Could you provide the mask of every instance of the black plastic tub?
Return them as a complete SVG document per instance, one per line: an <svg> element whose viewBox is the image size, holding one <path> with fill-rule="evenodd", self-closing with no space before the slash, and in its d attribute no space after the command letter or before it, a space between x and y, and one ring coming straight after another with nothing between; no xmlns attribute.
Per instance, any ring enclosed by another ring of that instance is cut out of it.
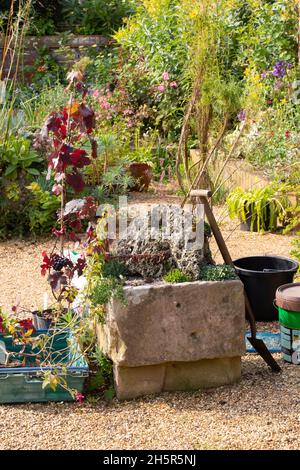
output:
<svg viewBox="0 0 300 470"><path fill-rule="evenodd" d="M278 320L278 312L273 304L277 288L284 284L292 283L295 275L298 269L298 262L285 257L271 256L253 256L238 259L234 261L235 268L237 273L244 285L252 307L256 321L273 321Z"/></svg>

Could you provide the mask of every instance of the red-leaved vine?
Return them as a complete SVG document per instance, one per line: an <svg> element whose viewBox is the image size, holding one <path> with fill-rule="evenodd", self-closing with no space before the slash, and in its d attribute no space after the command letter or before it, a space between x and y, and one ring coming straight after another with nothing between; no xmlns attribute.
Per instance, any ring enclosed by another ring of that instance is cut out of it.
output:
<svg viewBox="0 0 300 470"><path fill-rule="evenodd" d="M58 212L57 226L53 228L53 233L60 243L60 247L57 252L57 241L51 254L43 253L43 261L41 267L41 275L48 275L48 280L55 298L59 301L66 300L70 306L76 297L77 291L72 285L72 281L75 275L81 276L86 265L86 258L83 254L75 261L64 251L65 242L80 242L83 228L87 226L86 234L88 243L94 239L94 227L97 207L94 198L90 196L79 199L75 198L68 201L69 193L77 194L81 193L85 187L84 175L82 170L93 163L97 157L97 144L93 136L95 125L95 113L87 103L88 92L82 80L82 73L77 70L68 74L69 86L65 89L69 96L68 106L58 111L51 112L47 118L41 131L37 138L43 143L47 142L48 173L47 178L54 176L54 184L52 190L55 195L60 198L61 206Z"/></svg>

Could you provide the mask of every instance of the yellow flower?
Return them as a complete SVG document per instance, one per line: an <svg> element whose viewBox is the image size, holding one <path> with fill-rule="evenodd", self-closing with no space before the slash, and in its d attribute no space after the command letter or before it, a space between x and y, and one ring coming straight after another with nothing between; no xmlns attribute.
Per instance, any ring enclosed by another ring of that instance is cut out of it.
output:
<svg viewBox="0 0 300 470"><path fill-rule="evenodd" d="M244 74L246 77L250 76L251 72L250 68L249 67L245 69Z"/></svg>
<svg viewBox="0 0 300 470"><path fill-rule="evenodd" d="M251 101L255 101L257 100L259 96L258 93L257 93L254 91L252 91L251 93L250 91L249 98Z"/></svg>
<svg viewBox="0 0 300 470"><path fill-rule="evenodd" d="M195 9L191 11L189 15L191 19L194 19L198 14L198 13Z"/></svg>

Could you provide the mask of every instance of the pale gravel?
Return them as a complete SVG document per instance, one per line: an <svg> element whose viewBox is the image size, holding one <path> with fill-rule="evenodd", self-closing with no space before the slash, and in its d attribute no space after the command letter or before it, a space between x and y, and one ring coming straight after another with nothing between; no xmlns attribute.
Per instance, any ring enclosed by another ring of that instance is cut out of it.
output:
<svg viewBox="0 0 300 470"><path fill-rule="evenodd" d="M102 400L96 403L72 404L44 404L0 405L0 449L167 449L300 449L300 367L285 364L277 353L276 357L284 369L281 374L273 374L257 355L248 355L243 358L243 372L241 383L212 390L189 393L163 394L157 397L151 397L120 403L114 400L109 404ZM46 281L39 276L42 249L51 247L50 241L24 242L9 241L0 243L0 303L8 309L18 296L22 305L31 308L42 303L43 294L47 287ZM291 244L291 237L270 234L262 235L236 231L227 242L234 259L243 255L272 253L289 256ZM226 238L232 222L221 226Z"/></svg>

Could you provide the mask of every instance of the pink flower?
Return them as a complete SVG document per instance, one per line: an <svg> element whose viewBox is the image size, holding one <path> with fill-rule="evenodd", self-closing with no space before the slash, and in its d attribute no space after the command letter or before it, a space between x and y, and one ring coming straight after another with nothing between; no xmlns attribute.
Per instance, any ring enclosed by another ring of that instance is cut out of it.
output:
<svg viewBox="0 0 300 470"><path fill-rule="evenodd" d="M132 120L128 120L127 122L127 126L128 128L132 128L134 125L133 121Z"/></svg>
<svg viewBox="0 0 300 470"><path fill-rule="evenodd" d="M162 76L162 77L164 81L168 81L170 78L169 73L168 72L164 72Z"/></svg>
<svg viewBox="0 0 300 470"><path fill-rule="evenodd" d="M98 98L100 97L100 91L98 90L94 90L92 93L93 97Z"/></svg>
<svg viewBox="0 0 300 470"><path fill-rule="evenodd" d="M82 393L78 392L75 395L75 399L78 403L82 404L85 398L85 397Z"/></svg>
<svg viewBox="0 0 300 470"><path fill-rule="evenodd" d="M158 84L157 90L162 93L165 91L165 86L162 82L159 86Z"/></svg>
<svg viewBox="0 0 300 470"><path fill-rule="evenodd" d="M124 116L128 116L133 114L133 111L130 109L128 108L124 110L123 113Z"/></svg>
<svg viewBox="0 0 300 470"><path fill-rule="evenodd" d="M178 88L178 85L176 81L172 81L171 83L170 81L170 87L174 89Z"/></svg>
<svg viewBox="0 0 300 470"><path fill-rule="evenodd" d="M102 97L101 97L99 101L101 108L104 109L108 110L110 108L110 104L107 100L106 98Z"/></svg>
<svg viewBox="0 0 300 470"><path fill-rule="evenodd" d="M53 194L56 194L54 195L59 196L62 192L62 185L58 184L54 184L53 188L52 189Z"/></svg>

